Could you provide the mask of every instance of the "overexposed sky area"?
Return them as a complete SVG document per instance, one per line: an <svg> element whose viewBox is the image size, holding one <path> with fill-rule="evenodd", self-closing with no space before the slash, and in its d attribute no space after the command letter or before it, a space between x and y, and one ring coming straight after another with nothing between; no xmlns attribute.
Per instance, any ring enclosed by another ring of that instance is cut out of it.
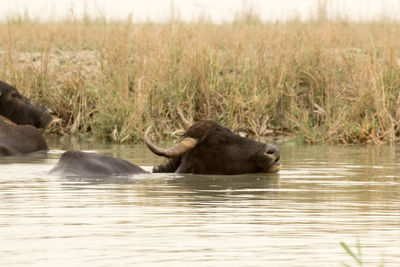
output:
<svg viewBox="0 0 400 267"><path fill-rule="evenodd" d="M284 21L291 18L297 17L305 20L311 17L315 17L318 7L318 3L325 3L329 19L344 18L355 21L375 20L384 18L394 20L400 20L400 0L278 0L160 0L0 0L0 20L6 20L12 18L29 16L31 18L43 20L57 20L74 16L79 17L86 14L93 18L100 17L109 20L124 20L131 16L134 22L143 22L147 21L158 22L164 22L170 19L171 15L184 21L193 21L199 18L205 18L217 23L230 21L238 15L251 11L265 21Z"/></svg>

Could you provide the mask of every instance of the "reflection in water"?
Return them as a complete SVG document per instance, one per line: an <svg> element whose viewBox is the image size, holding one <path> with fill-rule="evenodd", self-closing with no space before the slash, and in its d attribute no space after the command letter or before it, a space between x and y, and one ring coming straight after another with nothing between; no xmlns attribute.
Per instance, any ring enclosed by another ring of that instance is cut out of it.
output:
<svg viewBox="0 0 400 267"><path fill-rule="evenodd" d="M400 220L399 199L400 185L398 177L400 167L399 146L296 146L289 143L281 145L283 170L278 174L260 174L229 176L180 175L176 174L146 174L134 176L101 178L96 179L82 177L70 178L47 174L65 149L79 149L99 152L127 159L150 170L152 165L160 164L163 160L154 156L143 146L101 144L86 142L70 143L70 139L50 141L51 152L47 155L37 155L26 157L0 158L0 236L0 265L83 265L87 266L110 265L164 265L214 266L218 265L247 266L338 266L342 263L354 264L339 244L342 240L351 246L360 238L364 262L377 264L383 260L388 267L400 261L399 248Z"/></svg>

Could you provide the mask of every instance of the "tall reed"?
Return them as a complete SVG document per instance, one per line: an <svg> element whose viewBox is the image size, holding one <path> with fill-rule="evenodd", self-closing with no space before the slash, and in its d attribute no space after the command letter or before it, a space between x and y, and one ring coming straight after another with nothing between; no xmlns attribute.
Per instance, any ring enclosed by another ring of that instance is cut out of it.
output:
<svg viewBox="0 0 400 267"><path fill-rule="evenodd" d="M188 118L217 120L234 130L257 136L276 134L290 134L302 142L355 143L376 143L400 141L400 28L398 24L382 23L355 24L344 22L319 21L306 23L291 21L286 23L264 24L258 21L239 21L230 24L214 25L204 22L189 24L172 21L167 24L133 24L129 22L109 22L85 19L52 23L44 23L28 20L11 20L0 25L0 79L13 84L26 95L54 110L64 122L50 131L86 135L123 142L139 142L146 126L156 124L160 138L166 138L180 128L178 109L182 109Z"/></svg>

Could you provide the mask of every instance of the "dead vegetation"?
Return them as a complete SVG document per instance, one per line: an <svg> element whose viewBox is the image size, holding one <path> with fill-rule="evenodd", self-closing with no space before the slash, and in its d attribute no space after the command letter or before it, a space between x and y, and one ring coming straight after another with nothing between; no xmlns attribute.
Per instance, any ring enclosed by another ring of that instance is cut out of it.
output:
<svg viewBox="0 0 400 267"><path fill-rule="evenodd" d="M183 24L174 22L164 25L118 23L99 21L75 20L56 23L41 23L30 21L12 21L0 25L0 79L12 84L25 94L51 108L64 121L49 131L67 134L80 134L123 142L140 140L146 125L155 124L161 138L182 129L179 112L191 120L210 119L219 121L242 135L261 136L292 134L303 142L352 143L377 143L400 141L400 48L399 44L400 28L397 24L355 24L322 22L274 24L250 23L244 22L217 26L205 23Z"/></svg>

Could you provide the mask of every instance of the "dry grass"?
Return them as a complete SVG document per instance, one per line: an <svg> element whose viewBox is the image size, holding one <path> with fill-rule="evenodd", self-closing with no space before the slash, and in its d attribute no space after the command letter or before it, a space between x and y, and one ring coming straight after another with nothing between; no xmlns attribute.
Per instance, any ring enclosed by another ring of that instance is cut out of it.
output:
<svg viewBox="0 0 400 267"><path fill-rule="evenodd" d="M15 20L0 25L0 79L12 84L26 95L53 109L63 120L63 124L51 130L71 134L80 134L118 141L139 141L146 125L155 124L161 137L166 137L180 127L177 110L181 108L187 117L195 119L214 119L235 130L258 136L285 133L293 134L303 142L354 143L377 143L398 141L400 134L400 25L387 23L360 24L319 22L301 23L295 21L284 24L265 24L255 21L240 22L217 26L206 23L186 24L172 22L166 25L111 23L84 19L52 23L42 23L26 20Z"/></svg>

